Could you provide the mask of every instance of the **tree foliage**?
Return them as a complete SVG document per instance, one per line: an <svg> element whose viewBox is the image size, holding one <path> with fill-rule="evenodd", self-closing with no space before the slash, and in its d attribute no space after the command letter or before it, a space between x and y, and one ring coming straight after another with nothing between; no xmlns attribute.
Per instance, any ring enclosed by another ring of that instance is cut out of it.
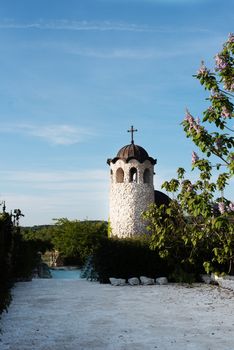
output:
<svg viewBox="0 0 234 350"><path fill-rule="evenodd" d="M99 243L100 239L107 236L107 224L102 222L82 221L77 220L71 221L65 218L62 218L57 220L52 230L53 231L52 236L53 236L52 241L55 249L59 251L62 257L70 258L74 258L76 257L80 259L81 263L84 263L85 259L90 255L92 255Z"/></svg>
<svg viewBox="0 0 234 350"><path fill-rule="evenodd" d="M143 216L148 222L148 228L152 234L152 247L159 249L160 256L169 259L173 263L185 269L198 272L202 270L201 262L206 271L233 272L234 250L234 203L229 199L224 197L224 191L234 173L234 159L233 116L234 68L234 35L230 34L228 40L224 43L222 51L215 56L215 68L212 73L203 63L195 76L209 93L208 100L210 105L203 113L202 121L198 118L194 118L188 110L182 123L186 136L192 140L201 153L202 157L195 152L192 153L192 169L198 171L198 179L193 182L185 177L185 169L179 168L177 172L177 178L166 182L162 186L166 191L173 194L173 198L168 207L163 205L158 208L153 205ZM218 191L222 194L216 199Z"/></svg>
<svg viewBox="0 0 234 350"><path fill-rule="evenodd" d="M107 223L98 221L89 221L69 220L66 218L60 218L55 220L54 225L33 227L31 228L25 228L23 234L25 239L40 242L40 250L43 254L47 250L52 250L57 251L64 261L69 263L71 262L82 265L88 256L93 254L93 252L99 243L100 239L107 236Z"/></svg>

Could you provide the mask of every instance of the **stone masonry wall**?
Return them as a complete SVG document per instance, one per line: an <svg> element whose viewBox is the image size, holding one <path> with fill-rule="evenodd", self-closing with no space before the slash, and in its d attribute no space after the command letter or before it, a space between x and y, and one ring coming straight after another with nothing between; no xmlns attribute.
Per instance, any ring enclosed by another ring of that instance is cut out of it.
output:
<svg viewBox="0 0 234 350"><path fill-rule="evenodd" d="M112 232L112 236L117 236L122 238L126 237L130 237L144 233L145 233L145 223L141 217L142 213L147 209L150 204L154 202L153 170L153 165L147 160L142 164L135 160L131 160L129 163L125 163L123 160L119 160L114 164L111 163L111 169L112 173L111 178L110 201L110 220ZM129 175L131 167L135 167L138 172L138 177L137 182L129 182ZM116 183L116 171L120 166L124 171L124 182L120 183ZM146 168L150 170L150 183L143 183L143 173Z"/></svg>

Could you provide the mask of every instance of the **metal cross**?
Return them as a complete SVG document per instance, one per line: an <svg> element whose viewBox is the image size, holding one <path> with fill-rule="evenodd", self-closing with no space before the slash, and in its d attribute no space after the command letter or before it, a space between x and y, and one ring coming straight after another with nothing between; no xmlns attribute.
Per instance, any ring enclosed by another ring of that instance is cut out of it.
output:
<svg viewBox="0 0 234 350"><path fill-rule="evenodd" d="M134 141L133 136L134 132L135 132L139 131L136 129L135 130L133 126L131 126L131 129L126 131L131 132L131 143L134 144Z"/></svg>

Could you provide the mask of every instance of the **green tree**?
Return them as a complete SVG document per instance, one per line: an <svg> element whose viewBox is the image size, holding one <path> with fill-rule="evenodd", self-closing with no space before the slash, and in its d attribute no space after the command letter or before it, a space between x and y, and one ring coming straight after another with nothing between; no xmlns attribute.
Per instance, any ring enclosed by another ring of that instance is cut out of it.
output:
<svg viewBox="0 0 234 350"><path fill-rule="evenodd" d="M99 243L101 238L107 236L107 224L102 222L82 221L75 220L71 221L65 218L62 218L57 220L53 228L53 235L52 242L56 250L58 250L62 257L69 258L79 258L83 264L88 256L92 255Z"/></svg>
<svg viewBox="0 0 234 350"><path fill-rule="evenodd" d="M179 168L177 172L177 178L164 183L161 187L173 194L173 199L167 208L163 205L159 207L152 206L144 215L149 224L148 228L152 234L152 247L158 249L161 256L168 259L173 263L188 271L201 271L200 263L201 261L206 271L220 271L231 272L234 259L234 227L233 223L234 203L229 199L224 197L224 190L234 173L234 154L233 150L234 142L232 125L233 121L234 59L234 35L230 34L228 40L224 43L222 51L215 56L215 69L213 73L202 63L196 77L209 93L208 99L210 106L204 111L202 120L194 118L188 110L182 123L186 136L191 139L204 156L200 158L196 152L192 152L192 170L198 170L198 179L194 182L185 178L185 169ZM216 199L217 191L221 192L221 196ZM214 172L218 179L214 181Z"/></svg>
<svg viewBox="0 0 234 350"><path fill-rule="evenodd" d="M43 252L53 250L54 247L52 242L54 233L53 226L51 225L44 225L42 226L35 226L31 227L21 228L21 233L25 241L33 241L37 243L38 249L38 251Z"/></svg>

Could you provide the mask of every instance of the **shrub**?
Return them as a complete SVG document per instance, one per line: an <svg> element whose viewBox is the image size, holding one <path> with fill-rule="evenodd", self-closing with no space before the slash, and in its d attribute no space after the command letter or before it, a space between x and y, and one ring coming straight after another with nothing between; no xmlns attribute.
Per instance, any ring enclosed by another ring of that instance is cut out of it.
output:
<svg viewBox="0 0 234 350"><path fill-rule="evenodd" d="M73 262L77 261L83 264L88 257L93 254L100 241L103 237L107 237L107 225L105 222L85 221L79 221L77 220L71 221L65 218L61 218L63 219L58 219L52 229L52 241L54 248L58 251L65 262L73 261Z"/></svg>
<svg viewBox="0 0 234 350"><path fill-rule="evenodd" d="M13 235L13 227L9 213L2 213L0 216L0 313L7 308L11 300L10 288L12 284L11 283L11 263Z"/></svg>
<svg viewBox="0 0 234 350"><path fill-rule="evenodd" d="M43 251L43 244L45 243L38 240L24 240L19 227L13 225L11 214L4 212L0 214L0 313L4 310L6 310L11 300L11 295L10 290L16 280L23 280L31 278L32 272L38 261L38 250Z"/></svg>
<svg viewBox="0 0 234 350"><path fill-rule="evenodd" d="M13 280L27 280L32 278L32 273L34 269L37 265L39 261L38 252L43 252L43 243L39 240L25 240L21 233L19 228L17 227L15 230L13 238L12 262L12 276Z"/></svg>
<svg viewBox="0 0 234 350"><path fill-rule="evenodd" d="M148 240L144 238L125 239L112 238L108 239L107 238L102 240L94 255L94 267L99 277L99 281L102 283L109 283L109 277L123 278L127 279L133 277L139 277L143 275L154 278L168 274L168 266L164 263L157 253L149 248Z"/></svg>

